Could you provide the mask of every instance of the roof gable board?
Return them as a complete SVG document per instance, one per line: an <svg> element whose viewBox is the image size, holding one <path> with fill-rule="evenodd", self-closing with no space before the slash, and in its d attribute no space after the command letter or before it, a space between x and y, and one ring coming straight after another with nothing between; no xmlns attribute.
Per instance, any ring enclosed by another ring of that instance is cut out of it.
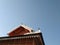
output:
<svg viewBox="0 0 60 45"><path fill-rule="evenodd" d="M22 35L25 33L30 33L32 29L32 28L29 27L24 25L20 25L22 26L19 26L14 29L12 30L14 31L9 32L8 35L11 36Z"/></svg>

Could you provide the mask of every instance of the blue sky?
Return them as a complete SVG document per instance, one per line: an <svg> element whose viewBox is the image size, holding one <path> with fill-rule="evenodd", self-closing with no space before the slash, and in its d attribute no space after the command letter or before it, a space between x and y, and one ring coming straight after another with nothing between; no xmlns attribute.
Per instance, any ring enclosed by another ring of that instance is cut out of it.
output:
<svg viewBox="0 0 60 45"><path fill-rule="evenodd" d="M12 31L10 30L17 26L21 24L21 23L25 24L30 27L34 29L36 32L37 30L40 26L41 32L42 30L44 40L46 45L59 45L60 43L60 0L0 0L0 37L3 36L7 36L7 33L10 31Z"/></svg>

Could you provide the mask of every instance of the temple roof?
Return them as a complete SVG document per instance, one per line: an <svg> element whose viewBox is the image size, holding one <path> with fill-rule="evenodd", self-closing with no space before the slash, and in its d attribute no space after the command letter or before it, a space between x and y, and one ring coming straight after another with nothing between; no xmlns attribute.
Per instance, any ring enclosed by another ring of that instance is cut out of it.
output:
<svg viewBox="0 0 60 45"><path fill-rule="evenodd" d="M9 36L5 37L0 37L0 41L10 40L23 39L27 39L28 38L29 39L33 38L41 44L41 45L45 45L44 42L43 38L42 33L40 30L33 32L32 31L33 29L25 25L20 25L22 26L19 26L14 29L12 30L14 31L9 32Z"/></svg>
<svg viewBox="0 0 60 45"><path fill-rule="evenodd" d="M0 37L0 41L11 40L22 39L29 39L33 38L38 40L36 41L39 41L41 45L45 45L43 38L42 33L34 33L34 34L22 35L17 36L13 36L9 37L10 36L6 37Z"/></svg>
<svg viewBox="0 0 60 45"><path fill-rule="evenodd" d="M12 31L7 34L10 36L12 36L23 35L26 33L31 33L33 29L25 25L21 25L16 27L12 30Z"/></svg>

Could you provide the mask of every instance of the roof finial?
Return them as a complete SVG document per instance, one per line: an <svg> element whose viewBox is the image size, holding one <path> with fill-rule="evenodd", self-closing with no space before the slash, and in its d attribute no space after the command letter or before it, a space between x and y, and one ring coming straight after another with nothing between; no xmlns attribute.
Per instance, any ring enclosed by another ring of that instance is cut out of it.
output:
<svg viewBox="0 0 60 45"><path fill-rule="evenodd" d="M40 28L38 28L38 32L41 32Z"/></svg>
<svg viewBox="0 0 60 45"><path fill-rule="evenodd" d="M23 23L20 24L23 25Z"/></svg>
<svg viewBox="0 0 60 45"><path fill-rule="evenodd" d="M40 30L40 28L37 29Z"/></svg>
<svg viewBox="0 0 60 45"><path fill-rule="evenodd" d="M21 24L21 25L25 25L26 27L26 24L22 23Z"/></svg>

